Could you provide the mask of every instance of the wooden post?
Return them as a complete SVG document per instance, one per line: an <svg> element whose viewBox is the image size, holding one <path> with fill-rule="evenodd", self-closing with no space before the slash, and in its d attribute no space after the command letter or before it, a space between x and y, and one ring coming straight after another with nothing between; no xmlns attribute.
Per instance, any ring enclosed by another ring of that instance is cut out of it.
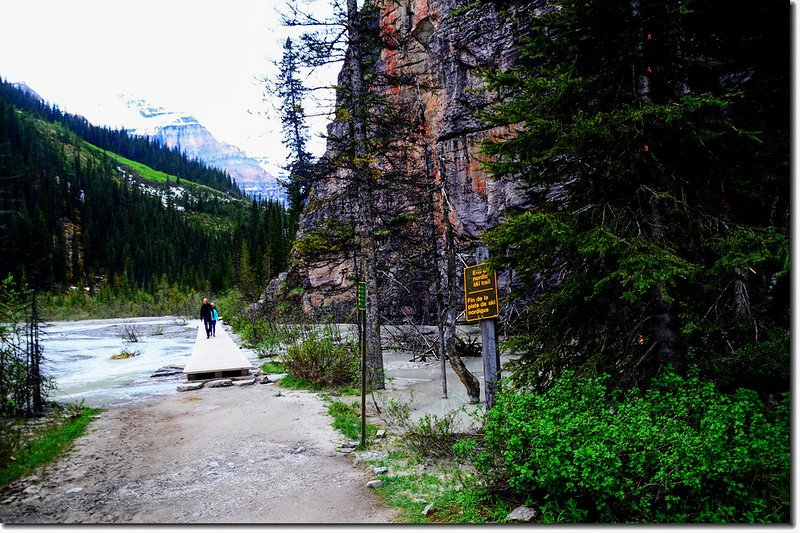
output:
<svg viewBox="0 0 800 533"><path fill-rule="evenodd" d="M495 405L495 396L499 391L500 367L499 354L497 350L496 335L496 318L485 319L480 321L482 342L482 351L484 371L485 397L485 403L487 411ZM485 247L479 247L476 252L476 256L478 263L488 260L488 249Z"/></svg>

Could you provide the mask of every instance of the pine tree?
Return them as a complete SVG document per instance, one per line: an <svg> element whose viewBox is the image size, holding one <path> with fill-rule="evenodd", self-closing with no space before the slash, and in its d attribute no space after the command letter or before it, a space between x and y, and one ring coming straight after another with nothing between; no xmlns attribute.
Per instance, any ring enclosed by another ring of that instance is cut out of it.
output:
<svg viewBox="0 0 800 533"><path fill-rule="evenodd" d="M370 61L375 61L369 43L374 37L368 30L367 20L376 15L376 6L368 0L360 10L355 0L333 1L334 18L328 21L320 21L310 15L299 13L292 5L293 13L284 20L287 25L317 28L304 34L302 38L303 47L300 56L305 64L313 67L344 59L343 72L345 83L337 87L336 122L342 125L342 134L331 141L337 146L333 160L324 162L317 170L323 176L333 176L348 181L343 188L349 211L356 219L356 244L359 252L355 259L355 273L367 283L367 363L370 387L374 389L383 389L385 385L380 331L381 327L377 251L373 236L377 228L374 187L379 174L374 164L376 157L369 139L372 95L365 80L365 70Z"/></svg>
<svg viewBox="0 0 800 533"><path fill-rule="evenodd" d="M284 44L284 50L278 74L275 92L281 100L280 114L284 135L283 141L289 152L288 165L289 181L286 185L289 204L289 213L291 224L289 231L290 239L294 239L297 229L297 225L310 189L312 177L312 155L307 151L308 131L303 100L308 91L299 76L301 65L296 48L291 38L287 38Z"/></svg>
<svg viewBox="0 0 800 533"><path fill-rule="evenodd" d="M514 125L512 134L484 145L494 177L522 179L538 207L512 215L488 237L499 257L495 265L520 272L534 301L512 345L522 356L515 369L517 380L543 386L568 367L585 373L610 372L620 384L635 384L670 364L684 370L695 365L725 386L747 384L773 390L788 386L788 56L787 5L776 0L757 4L738 2L563 0L549 3L543 15L532 15L533 32L524 43L520 68L487 74L488 87L506 99L483 117L490 126Z"/></svg>

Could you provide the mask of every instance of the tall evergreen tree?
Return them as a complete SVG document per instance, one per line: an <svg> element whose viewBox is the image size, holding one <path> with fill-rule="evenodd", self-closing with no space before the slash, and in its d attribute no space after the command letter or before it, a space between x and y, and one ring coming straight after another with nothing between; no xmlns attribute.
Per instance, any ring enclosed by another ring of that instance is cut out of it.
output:
<svg viewBox="0 0 800 533"><path fill-rule="evenodd" d="M300 78L301 63L296 47L290 37L284 42L284 50L277 79L276 94L281 100L280 115L284 134L283 141L289 152L288 165L289 181L286 186L289 203L290 228L289 233L292 240L297 230L297 224L310 188L312 177L312 155L307 151L308 131L303 100L308 90Z"/></svg>
<svg viewBox="0 0 800 533"><path fill-rule="evenodd" d="M538 202L537 209L513 214L488 237L497 255L496 266L512 269L523 275L534 301L512 346L522 356L515 368L517 380L543 386L565 369L611 373L620 383L635 384L670 364L684 369L693 364L727 387L745 384L765 390L785 389L788 384L788 212L789 192L788 169L788 5L784 2L674 1L561 0L548 2L543 14L531 14L534 32L524 43L520 68L487 74L488 86L506 99L483 117L492 126L516 125L507 137L485 143L494 177L522 179Z"/></svg>
<svg viewBox="0 0 800 533"><path fill-rule="evenodd" d="M360 8L355 0L332 0L333 18L327 21L319 21L312 15L299 13L296 8L284 22L288 25L314 28L302 36L303 48L301 55L306 65L317 66L343 59L344 65L337 91L336 123L342 126L333 142L337 146L333 160L325 161L325 167L318 170L325 177L334 176L347 182L343 188L349 204L349 210L356 218L356 241L359 252L355 260L356 275L367 283L367 337L368 349L367 362L370 386L374 389L384 389L385 383L381 343L380 292L377 252L374 236L377 225L374 188L379 174L374 164L377 155L369 138L372 97L364 75L369 63L375 60L374 51L369 45L374 39L374 30L367 22L377 15L375 2L368 1Z"/></svg>

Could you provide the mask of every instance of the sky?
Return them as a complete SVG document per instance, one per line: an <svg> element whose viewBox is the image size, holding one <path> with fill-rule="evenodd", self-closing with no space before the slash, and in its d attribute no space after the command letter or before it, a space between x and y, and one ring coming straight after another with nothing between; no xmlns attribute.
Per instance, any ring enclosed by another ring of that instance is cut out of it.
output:
<svg viewBox="0 0 800 533"><path fill-rule="evenodd" d="M103 105L116 99L118 94L145 100L154 105L191 114L219 140L238 146L252 156L267 156L277 165L285 164L287 152L281 143L280 123L273 102L265 101L263 78L275 76L274 62L280 60L283 43L292 30L281 25L279 12L286 0L137 0L131 3L112 0L26 0L4 3L0 24L0 76L11 82L24 82L46 100L69 112L84 115L94 123L108 123L115 119L104 115ZM324 142L316 136L324 130L325 119L318 118L311 122L312 134L311 150L318 156L324 149ZM332 84L337 67L315 75L314 83ZM318 108L317 104L309 101L307 108Z"/></svg>

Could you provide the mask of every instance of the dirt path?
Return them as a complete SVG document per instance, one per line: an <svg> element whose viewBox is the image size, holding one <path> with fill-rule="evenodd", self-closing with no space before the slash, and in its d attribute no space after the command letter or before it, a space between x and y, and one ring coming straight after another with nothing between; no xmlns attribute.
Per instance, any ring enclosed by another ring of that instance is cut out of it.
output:
<svg viewBox="0 0 800 533"><path fill-rule="evenodd" d="M274 384L208 389L173 395L106 410L66 457L39 470L36 477L18 481L0 491L0 523L14 523L308 523L317 524L365 522L390 523L396 512L382 506L366 486L367 471L335 451L344 438L330 427L330 421L319 398L306 392L282 391L278 398Z"/></svg>

